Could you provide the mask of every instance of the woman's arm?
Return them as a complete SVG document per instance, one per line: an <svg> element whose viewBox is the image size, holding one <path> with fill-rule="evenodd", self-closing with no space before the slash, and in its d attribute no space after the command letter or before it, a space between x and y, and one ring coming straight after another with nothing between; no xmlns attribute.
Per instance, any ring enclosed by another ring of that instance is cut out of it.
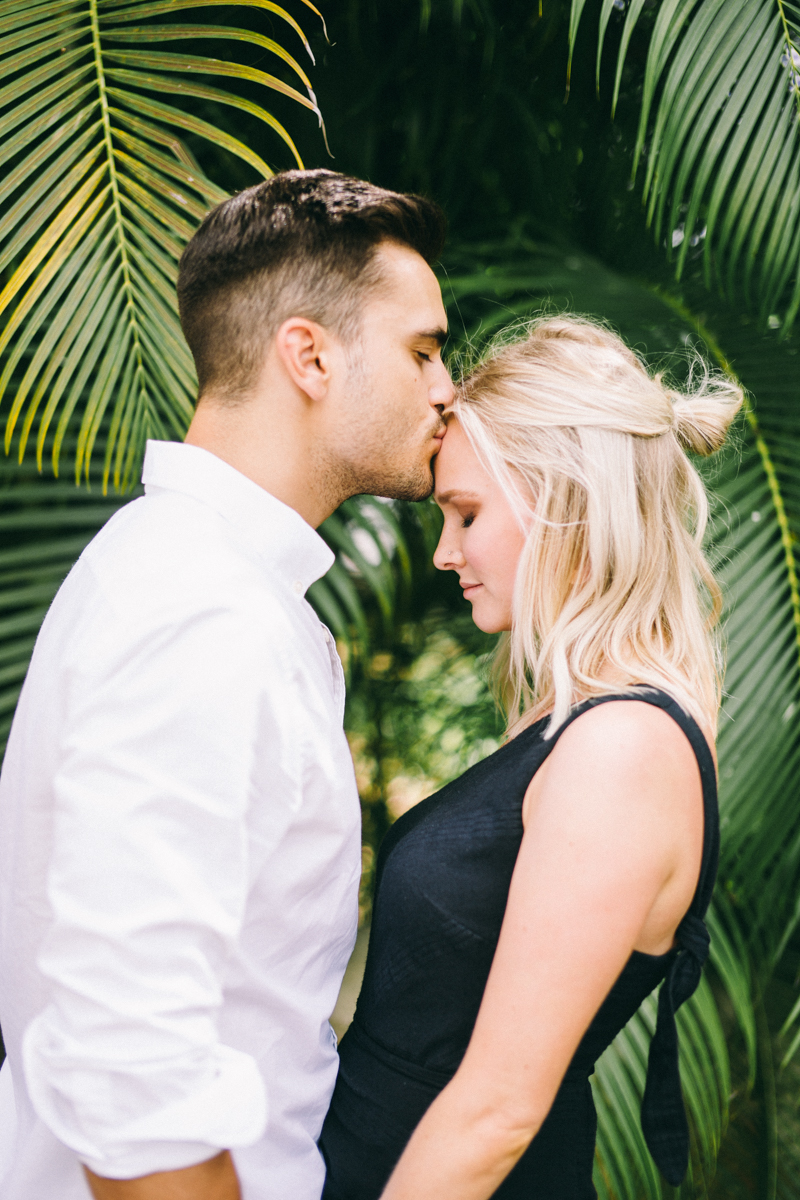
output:
<svg viewBox="0 0 800 1200"><path fill-rule="evenodd" d="M677 924L692 900L702 855L703 809L699 772L693 752L681 730L663 711L639 701L620 701L587 711L566 730L529 788L525 803L525 829L498 946L473 1035L459 1070L421 1120L383 1194L383 1200L487 1200L523 1154L550 1109L564 1073L584 1033L634 949L661 954L670 948Z"/></svg>

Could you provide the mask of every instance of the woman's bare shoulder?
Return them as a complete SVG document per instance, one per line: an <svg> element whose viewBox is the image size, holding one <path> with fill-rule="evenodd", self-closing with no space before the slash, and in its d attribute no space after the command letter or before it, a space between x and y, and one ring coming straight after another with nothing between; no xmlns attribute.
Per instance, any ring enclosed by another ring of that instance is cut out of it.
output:
<svg viewBox="0 0 800 1200"><path fill-rule="evenodd" d="M623 878L636 887L625 902L632 905L637 895L647 900L632 946L646 953L661 953L670 947L677 924L688 907L696 886L702 852L704 821L701 778L697 758L684 731L666 711L641 700L626 699L598 705L577 717L564 731L528 788L523 807L523 822L537 859L557 854L559 845L571 845L599 896L607 885L616 896ZM565 874L565 887L574 876L572 869Z"/></svg>
<svg viewBox="0 0 800 1200"><path fill-rule="evenodd" d="M632 766L660 761L675 767L684 762L697 769L695 753L685 732L673 717L662 708L637 698L625 698L597 705L578 716L559 737L551 757L584 756L589 753L595 762ZM713 752L709 729L700 729Z"/></svg>
<svg viewBox="0 0 800 1200"><path fill-rule="evenodd" d="M657 706L632 698L600 704L581 714L560 735L551 753L533 779L526 798L525 820L533 802L548 792L563 795L566 787L574 794L584 795L584 806L591 795L612 794L617 812L627 796L638 808L646 797L657 807L666 801L672 811L676 797L684 797L690 805L700 794L700 775L696 756L686 734L669 714Z"/></svg>

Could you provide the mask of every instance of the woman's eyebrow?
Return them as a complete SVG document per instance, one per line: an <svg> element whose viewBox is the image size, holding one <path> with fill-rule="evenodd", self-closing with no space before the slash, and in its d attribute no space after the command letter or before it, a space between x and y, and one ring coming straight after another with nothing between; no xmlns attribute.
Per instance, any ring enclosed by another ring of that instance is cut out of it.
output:
<svg viewBox="0 0 800 1200"><path fill-rule="evenodd" d="M462 500L473 501L479 498L476 493L455 489L448 492L434 495L438 504L451 503L455 500Z"/></svg>

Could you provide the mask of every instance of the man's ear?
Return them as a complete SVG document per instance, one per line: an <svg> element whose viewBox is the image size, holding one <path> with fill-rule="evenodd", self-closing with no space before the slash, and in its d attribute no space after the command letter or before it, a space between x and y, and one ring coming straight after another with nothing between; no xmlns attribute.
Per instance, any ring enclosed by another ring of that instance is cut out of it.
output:
<svg viewBox="0 0 800 1200"><path fill-rule="evenodd" d="M338 341L327 329L315 322L299 316L286 319L276 333L275 350L283 367L296 386L312 400L317 401L324 399L330 387L337 358Z"/></svg>

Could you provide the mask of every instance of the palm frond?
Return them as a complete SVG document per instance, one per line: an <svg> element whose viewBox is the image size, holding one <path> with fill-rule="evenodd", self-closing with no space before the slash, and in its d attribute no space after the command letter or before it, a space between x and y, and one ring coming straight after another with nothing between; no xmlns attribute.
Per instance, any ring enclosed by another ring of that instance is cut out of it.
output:
<svg viewBox="0 0 800 1200"><path fill-rule="evenodd" d="M646 158L643 197L657 239L664 242L670 257L675 249L677 278L700 245L707 284L714 279L731 295L742 295L763 320L790 328L800 307L800 7L795 0L744 0L734 5L721 0L661 0L652 30L644 73L638 134L633 159L633 172ZM627 11L619 44L612 108L617 105L623 68L634 29L646 9L641 0L632 0ZM573 49L586 0L571 0L570 45ZM598 67L613 0L604 0L600 17Z"/></svg>
<svg viewBox="0 0 800 1200"><path fill-rule="evenodd" d="M244 27L197 23L197 10L214 8L219 0L161 0L132 4L119 0L84 0L80 3L6 3L1 4L0 71L7 82L0 89L0 160L7 168L0 190L0 404L5 407L4 446L21 460L32 441L40 470L47 451L57 474L65 435L76 434L75 479L88 478L96 438L104 426L102 480L122 490L131 483L145 437L181 437L192 414L194 368L179 329L174 296L177 262L185 242L209 207L227 194L203 174L186 143L187 136L201 137L239 157L265 178L273 172L264 157L240 140L190 111L196 101L209 101L247 112L282 141L298 164L302 165L290 133L263 105L211 81L243 82L288 98L320 117L308 76L296 59L274 39ZM172 42L207 40L234 46L255 46L294 74L298 87L271 73L230 60L161 49ZM280 19L308 50L306 37L290 13L269 0L243 0L236 7ZM167 20L183 8L192 8L195 20L181 24Z"/></svg>

